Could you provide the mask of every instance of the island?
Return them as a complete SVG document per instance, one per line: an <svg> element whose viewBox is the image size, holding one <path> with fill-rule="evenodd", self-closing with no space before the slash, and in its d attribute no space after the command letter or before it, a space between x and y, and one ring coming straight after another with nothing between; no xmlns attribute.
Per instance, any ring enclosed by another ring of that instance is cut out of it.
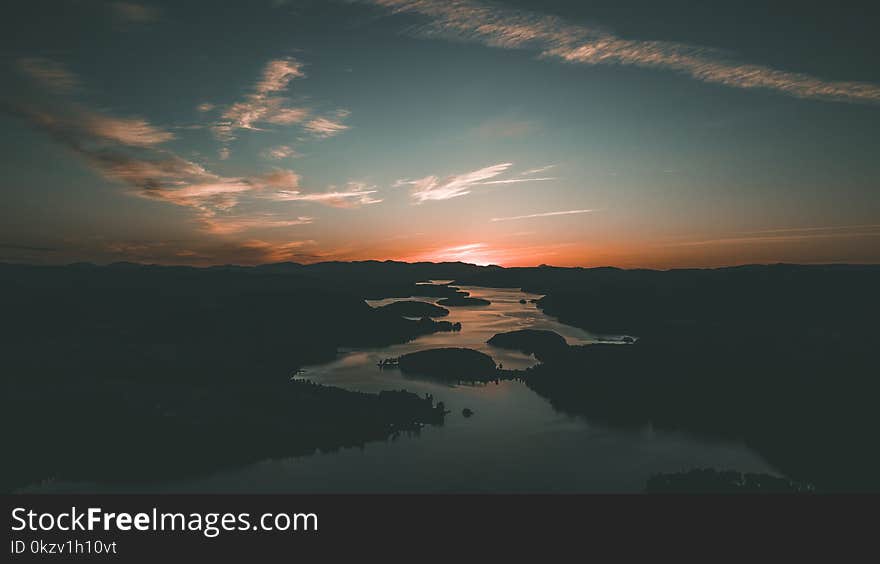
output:
<svg viewBox="0 0 880 564"><path fill-rule="evenodd" d="M552 331L546 330L525 329L496 334L486 342L495 347L512 350L517 350L526 354L532 354L539 360L546 361L563 353L568 349L568 345L564 337Z"/></svg>
<svg viewBox="0 0 880 564"><path fill-rule="evenodd" d="M449 310L443 307L427 302L412 300L403 300L394 302L377 308L377 309L405 317L420 318L427 317L431 318L436 317L444 317L449 315Z"/></svg>
<svg viewBox="0 0 880 564"><path fill-rule="evenodd" d="M439 348L420 351L400 356L399 365L402 372L407 374L430 377L447 381L488 381L498 378L498 373L495 362L490 356L476 350L464 348Z"/></svg>
<svg viewBox="0 0 880 564"><path fill-rule="evenodd" d="M456 332L461 330L462 325L459 321L454 323L447 321L436 321L428 317L422 317L417 323L420 331L424 334L429 334L437 332Z"/></svg>

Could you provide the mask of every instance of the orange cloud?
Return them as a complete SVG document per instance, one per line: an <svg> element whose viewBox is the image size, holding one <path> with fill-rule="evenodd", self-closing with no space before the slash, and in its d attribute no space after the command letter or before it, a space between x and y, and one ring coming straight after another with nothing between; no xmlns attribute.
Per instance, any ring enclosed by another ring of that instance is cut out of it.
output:
<svg viewBox="0 0 880 564"><path fill-rule="evenodd" d="M290 220L278 219L268 214L252 217L211 217L203 218L200 223L206 232L217 235L227 235L255 229L272 229L310 224L313 222L313 218L306 216L300 216Z"/></svg>

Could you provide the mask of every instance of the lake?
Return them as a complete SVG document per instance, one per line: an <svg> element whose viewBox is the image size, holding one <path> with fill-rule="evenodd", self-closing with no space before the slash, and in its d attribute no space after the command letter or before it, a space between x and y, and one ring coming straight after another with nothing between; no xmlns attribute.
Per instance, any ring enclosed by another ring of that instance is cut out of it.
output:
<svg viewBox="0 0 880 564"><path fill-rule="evenodd" d="M470 347L487 353L507 368L524 368L536 363L532 357L491 347L485 342L496 333L525 328L548 329L563 335L571 345L620 340L620 336L597 335L566 325L542 313L531 301L541 296L510 289L460 287L473 295L493 302L485 307L450 307L449 322L462 322L462 331L429 335L404 344L372 349L342 350L336 361L306 368L300 377L347 389L370 392L402 388L422 395L429 393L451 411L442 427L424 427L418 434L401 435L394 439L312 456L266 461L196 479L132 486L43 484L43 491L68 491L275 492L640 492L650 474L704 467L776 474L776 470L743 444L713 440L651 428L621 429L592 423L583 418L558 413L547 401L516 380L482 385L455 385L407 377L395 369L378 369L378 360L428 348L449 346ZM375 307L395 300L370 301ZM464 407L474 412L470 418L462 415Z"/></svg>

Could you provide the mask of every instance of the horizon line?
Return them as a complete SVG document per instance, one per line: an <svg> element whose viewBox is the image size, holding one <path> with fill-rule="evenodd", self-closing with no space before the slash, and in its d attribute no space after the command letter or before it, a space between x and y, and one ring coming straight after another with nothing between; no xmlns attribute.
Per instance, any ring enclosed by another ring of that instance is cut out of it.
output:
<svg viewBox="0 0 880 564"><path fill-rule="evenodd" d="M550 269L588 270L611 269L632 271L637 270L645 270L661 272L676 270L714 270L749 267L776 267L780 266L803 267L880 267L880 262L756 262L738 263L713 266L674 266L665 268L641 266L617 266L610 264L591 266L562 266L544 263L527 266L506 266L495 264L480 265L463 261L417 261L413 262L391 259L363 259L361 260L330 260L304 263L293 261L270 262L255 264L222 263L203 265L176 263L139 262L126 260L109 262L76 261L65 263L36 263L0 261L0 266L44 267L62 267L89 266L102 268L126 265L145 267L206 269L219 268L229 268L252 269L271 266L294 265L305 268L313 266L331 264L362 264L366 263L416 265L460 265L473 267L477 269L499 269L504 270L545 268Z"/></svg>

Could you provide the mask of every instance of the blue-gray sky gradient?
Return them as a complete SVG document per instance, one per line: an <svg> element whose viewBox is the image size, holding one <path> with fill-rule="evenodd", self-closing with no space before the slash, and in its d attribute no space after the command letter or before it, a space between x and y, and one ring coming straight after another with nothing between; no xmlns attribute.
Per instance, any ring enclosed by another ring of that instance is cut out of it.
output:
<svg viewBox="0 0 880 564"><path fill-rule="evenodd" d="M847 5L819 10L799 4L719 3L711 8L688 2L506 2L411 0L192 2L37 1L9 3L3 22L3 63L0 260L28 262L117 261L202 264L365 259L450 260L517 265L709 266L758 262L880 262L880 171L876 133L880 124L880 72L872 58L879 44L864 15Z"/></svg>

